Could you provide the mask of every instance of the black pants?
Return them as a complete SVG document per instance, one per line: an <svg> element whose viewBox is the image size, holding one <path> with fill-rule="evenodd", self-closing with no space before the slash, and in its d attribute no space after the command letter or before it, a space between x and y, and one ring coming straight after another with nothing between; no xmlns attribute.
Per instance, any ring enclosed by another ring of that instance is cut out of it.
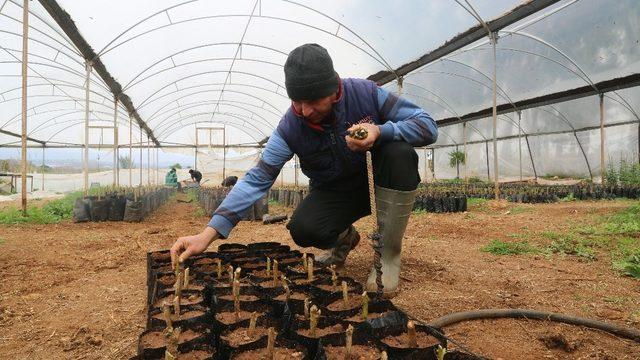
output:
<svg viewBox="0 0 640 360"><path fill-rule="evenodd" d="M338 235L359 219L370 214L370 208L368 184L364 182L356 191L343 192L319 189L313 189L295 210L290 221L287 226L295 243L302 247L316 247L322 249L327 249L335 246ZM408 191L415 190L420 181L418 170L418 155L410 144L398 141L389 143L373 151L372 155L373 159L375 185L395 190Z"/></svg>

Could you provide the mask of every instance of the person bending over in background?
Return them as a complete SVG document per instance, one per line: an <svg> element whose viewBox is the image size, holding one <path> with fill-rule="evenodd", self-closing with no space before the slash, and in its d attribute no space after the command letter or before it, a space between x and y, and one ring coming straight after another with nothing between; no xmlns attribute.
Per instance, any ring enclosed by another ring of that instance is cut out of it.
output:
<svg viewBox="0 0 640 360"><path fill-rule="evenodd" d="M295 210L287 227L295 243L302 247L314 247L327 250L316 259L322 265L343 265L349 253L359 242L360 236L352 224L370 213L369 195L365 157L365 151L372 151L379 225L382 238L382 266L384 293L392 293L397 289L400 270L400 256L402 240L420 180L418 169L418 156L413 147L429 145L436 141L438 133L436 123L423 109L367 80L361 79L340 78L334 70L332 60L325 48L315 44L305 44L295 49L289 54L284 67L286 89L292 104L269 139L258 163L235 186L215 212L207 227L200 234L178 238L171 250L172 261L183 261L190 256L204 251L217 238L226 239L247 210L270 189L285 163L295 154L299 157L302 171L310 180L308 195ZM366 129L369 135L360 141L347 134L358 127ZM376 288L375 272L372 268L366 287L373 292Z"/></svg>
<svg viewBox="0 0 640 360"><path fill-rule="evenodd" d="M191 180L199 184L200 184L202 177L202 173L199 171L194 169L190 169L189 171L190 177L191 175Z"/></svg>

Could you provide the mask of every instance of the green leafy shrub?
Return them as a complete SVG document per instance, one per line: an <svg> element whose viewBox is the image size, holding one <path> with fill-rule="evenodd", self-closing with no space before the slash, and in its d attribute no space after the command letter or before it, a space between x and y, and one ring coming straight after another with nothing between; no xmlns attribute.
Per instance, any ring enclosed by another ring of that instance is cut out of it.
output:
<svg viewBox="0 0 640 360"><path fill-rule="evenodd" d="M505 242L498 240L492 240L489 244L481 248L481 251L490 253L496 255L516 255L532 253L533 254L540 252L538 248L532 245L525 241L515 242Z"/></svg>

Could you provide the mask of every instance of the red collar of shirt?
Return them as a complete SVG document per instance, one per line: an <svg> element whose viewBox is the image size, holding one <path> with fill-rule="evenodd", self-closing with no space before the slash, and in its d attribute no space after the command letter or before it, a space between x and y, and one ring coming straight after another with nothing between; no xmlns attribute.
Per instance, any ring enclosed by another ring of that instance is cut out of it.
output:
<svg viewBox="0 0 640 360"><path fill-rule="evenodd" d="M305 121L306 125L313 129L320 131L325 131L322 127L322 123L325 123L330 121L330 117L329 117L325 119L320 123L315 124L311 122L304 118L302 114L298 112L292 103L291 108L295 116L301 118ZM339 86L336 99L333 103L335 104L342 100L343 92L342 80L339 77Z"/></svg>

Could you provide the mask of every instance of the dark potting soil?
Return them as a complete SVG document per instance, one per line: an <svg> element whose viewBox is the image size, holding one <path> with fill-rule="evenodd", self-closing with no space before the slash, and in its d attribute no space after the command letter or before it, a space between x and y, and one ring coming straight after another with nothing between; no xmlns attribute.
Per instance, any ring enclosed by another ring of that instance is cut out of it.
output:
<svg viewBox="0 0 640 360"><path fill-rule="evenodd" d="M260 287L265 288L271 288L278 287L282 286L282 285L281 281L277 281L275 285L273 280L267 280L258 284Z"/></svg>
<svg viewBox="0 0 640 360"><path fill-rule="evenodd" d="M210 359L213 357L214 353L210 351L202 350L195 350L188 353L180 353L178 357L177 358L181 360L205 360Z"/></svg>
<svg viewBox="0 0 640 360"><path fill-rule="evenodd" d="M350 310L362 306L362 300L360 296L353 294L349 294L349 297L346 308L344 305L344 302L342 298L338 299L327 306L327 310L328 309L332 311L337 311Z"/></svg>
<svg viewBox="0 0 640 360"><path fill-rule="evenodd" d="M259 300L259 298L257 296L253 295L239 295L239 301L242 302L251 302ZM234 300L232 295L223 295L225 296L220 296L219 299L230 301L232 301Z"/></svg>
<svg viewBox="0 0 640 360"><path fill-rule="evenodd" d="M367 360L380 358L380 351L376 348L363 345L352 345L351 351L349 359L367 359ZM324 348L327 360L341 360L346 359L345 355L346 347L340 346L341 347L327 346Z"/></svg>
<svg viewBox="0 0 640 360"><path fill-rule="evenodd" d="M400 348L409 348L408 344L409 342L407 332L397 336L388 336L381 340L383 343L391 347ZM441 343L437 339L425 333L417 332L416 334L417 344L417 348L427 348Z"/></svg>
<svg viewBox="0 0 640 360"><path fill-rule="evenodd" d="M230 325L240 321L246 320L251 318L252 312L245 311L241 311L238 313L238 317L236 317L236 313L232 311L228 312L221 312L216 314L215 317L219 322L226 325ZM263 313L258 313L258 318L265 314Z"/></svg>
<svg viewBox="0 0 640 360"><path fill-rule="evenodd" d="M171 321L185 320L198 317L203 315L206 312L199 310L192 310L182 313L178 316L172 313L171 316ZM152 316L154 317L152 318L164 321L164 315L163 313L159 313Z"/></svg>
<svg viewBox="0 0 640 360"><path fill-rule="evenodd" d="M317 285L316 287L322 290L330 292L341 292L342 290L341 284L338 284L335 288L333 285L329 284L325 284L321 285ZM357 290L356 288L352 286L348 286L348 292L351 292Z"/></svg>
<svg viewBox="0 0 640 360"><path fill-rule="evenodd" d="M294 349L290 349L286 348L276 347L274 350L274 355L273 359L276 360L301 359L304 358L304 354L301 352ZM251 360L266 359L268 356L266 347L262 349L254 350L244 352L232 357L231 359L238 360Z"/></svg>
<svg viewBox="0 0 640 360"><path fill-rule="evenodd" d="M330 334L341 333L345 331L345 330L341 324L337 324L335 325L323 328L316 328L316 335L311 337L309 328L301 329L295 331L300 335L310 338L319 338Z"/></svg>
<svg viewBox="0 0 640 360"><path fill-rule="evenodd" d="M183 294L181 298L180 305L192 305L201 303L203 300L203 296L193 293L191 294ZM170 295L163 297L159 299L154 303L154 307L161 307L164 303L173 304L174 299L175 295L171 294Z"/></svg>
<svg viewBox="0 0 640 360"><path fill-rule="evenodd" d="M171 258L170 252L155 252L151 254L151 258L156 262L162 262L170 260Z"/></svg>
<svg viewBox="0 0 640 360"><path fill-rule="evenodd" d="M294 284L299 285L305 285L309 284L314 281L317 280L317 277L315 277L310 281L309 281L306 276L305 278L296 279L292 281Z"/></svg>
<svg viewBox="0 0 640 360"><path fill-rule="evenodd" d="M349 322L352 322L359 323L364 321L361 313L358 314L353 316L346 319L345 320ZM379 318L387 315L390 312L386 312L382 313L369 313L366 320L370 320Z"/></svg>
<svg viewBox="0 0 640 360"><path fill-rule="evenodd" d="M300 263L301 261L301 259L299 258L287 258L283 259L277 261L281 264L288 265L295 263Z"/></svg>
<svg viewBox="0 0 640 360"><path fill-rule="evenodd" d="M262 262L259 262L255 263L246 263L242 265L242 268L245 269L254 269L262 267L266 267L266 263Z"/></svg>
<svg viewBox="0 0 640 360"><path fill-rule="evenodd" d="M217 262L216 259L210 258L202 258L197 260L192 264L197 265L209 265L213 264L217 266ZM224 261L221 262L224 270L225 266L226 265Z"/></svg>
<svg viewBox="0 0 640 360"><path fill-rule="evenodd" d="M225 335L221 335L221 339L225 340L230 346L235 348L239 346L254 342L267 335L267 329L260 327L256 327L253 336L248 336L248 328L237 329Z"/></svg>
<svg viewBox="0 0 640 360"><path fill-rule="evenodd" d="M141 337L140 342L141 347L145 349L155 349L163 347L166 345L166 334L162 331L154 331L146 334ZM190 341L203 335L202 333L196 332L192 330L186 330L181 332L177 342L180 344Z"/></svg>
<svg viewBox="0 0 640 360"><path fill-rule="evenodd" d="M295 300L299 300L304 301L304 299L308 297L308 295L303 293L297 292L292 292L290 295L290 299ZM274 298L274 300L279 301L285 301L286 297L286 294L282 294Z"/></svg>

